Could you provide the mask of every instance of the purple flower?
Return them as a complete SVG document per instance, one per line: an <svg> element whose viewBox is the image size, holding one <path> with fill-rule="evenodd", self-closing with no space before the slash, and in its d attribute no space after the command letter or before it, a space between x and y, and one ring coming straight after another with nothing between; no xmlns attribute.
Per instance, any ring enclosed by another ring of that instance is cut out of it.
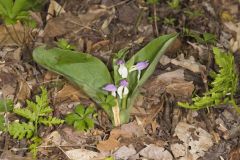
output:
<svg viewBox="0 0 240 160"><path fill-rule="evenodd" d="M124 60L120 59L115 63L118 65L125 64Z"/></svg>
<svg viewBox="0 0 240 160"><path fill-rule="evenodd" d="M135 65L131 66L130 70L129 71L129 72L138 71L138 73L137 78L139 82L140 78L142 69L143 70L147 68L149 64L149 62L147 61L143 61L139 62Z"/></svg>
<svg viewBox="0 0 240 160"><path fill-rule="evenodd" d="M127 87L128 85L128 81L124 79L120 81L120 86Z"/></svg>
<svg viewBox="0 0 240 160"><path fill-rule="evenodd" d="M103 90L111 92L116 92L117 91L117 87L113 84L108 84L104 86L103 89Z"/></svg>
<svg viewBox="0 0 240 160"><path fill-rule="evenodd" d="M149 63L150 62L144 61L142 62L138 62L136 65L137 70L141 70L140 71L148 67Z"/></svg>

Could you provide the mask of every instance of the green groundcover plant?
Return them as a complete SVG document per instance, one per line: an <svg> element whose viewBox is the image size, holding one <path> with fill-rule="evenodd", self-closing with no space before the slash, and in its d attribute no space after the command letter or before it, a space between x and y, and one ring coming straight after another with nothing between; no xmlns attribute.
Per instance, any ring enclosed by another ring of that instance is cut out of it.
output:
<svg viewBox="0 0 240 160"><path fill-rule="evenodd" d="M104 63L99 59L88 54L67 49L55 48L47 49L46 46L41 46L35 49L33 53L33 59L39 64L49 70L62 75L75 84L80 88L90 97L105 110L114 125L118 126L129 121L130 113L134 101L138 93L139 88L151 75L154 71L157 64L161 56L172 43L177 38L178 34L172 34L159 37L150 42L128 60L125 59L126 49L124 49L118 52L113 59L111 72Z"/></svg>
<svg viewBox="0 0 240 160"><path fill-rule="evenodd" d="M218 65L220 69L218 73L212 72L211 72L210 76L214 79L211 83L211 89L205 93L202 97L196 97L192 98L192 102L191 104L187 103L179 102L178 105L185 108L190 109L196 110L217 106L221 104L229 104L233 106L236 110L236 111L240 113L240 109L236 104L234 97L235 92L236 94L238 83L238 77L235 64L234 61L234 57L233 55L229 53L225 53L221 52L218 48L213 48L213 51L215 59L216 64Z"/></svg>
<svg viewBox="0 0 240 160"><path fill-rule="evenodd" d="M8 112L12 112L13 108L13 101L8 99L6 100L2 100L4 99L0 100L0 131L6 131L6 125L7 125L5 121L5 117L7 113Z"/></svg>
<svg viewBox="0 0 240 160"><path fill-rule="evenodd" d="M35 22L30 18L29 11L39 9L46 0L0 0L0 17L5 21L3 22L7 25L11 25L16 24L17 20L18 21L22 22L31 26L33 26Z"/></svg>
<svg viewBox="0 0 240 160"><path fill-rule="evenodd" d="M31 101L27 101L27 107L25 108L17 108L13 109L13 112L22 117L26 119L27 120L22 122L16 121L11 123L8 130L10 135L19 140L21 140L25 138L31 141L31 146L30 144L29 148L32 153L34 158L36 158L37 152L37 148L41 143L41 139L38 135L38 129L40 125L50 126L55 125L62 124L64 121L55 117L51 116L53 110L52 109L49 105L47 93L47 91L45 88L41 88L42 92L41 96L36 96L36 103Z"/></svg>
<svg viewBox="0 0 240 160"><path fill-rule="evenodd" d="M82 105L77 105L75 108L73 113L68 114L65 118L66 123L70 125L73 125L74 128L80 131L86 131L94 127L94 119L93 121L94 108L91 106L86 107L86 108Z"/></svg>

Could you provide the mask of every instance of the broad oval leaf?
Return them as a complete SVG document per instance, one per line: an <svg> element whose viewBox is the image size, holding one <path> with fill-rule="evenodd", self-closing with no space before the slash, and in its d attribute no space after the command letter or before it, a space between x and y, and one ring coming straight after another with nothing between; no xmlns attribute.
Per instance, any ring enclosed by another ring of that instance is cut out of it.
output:
<svg viewBox="0 0 240 160"><path fill-rule="evenodd" d="M151 76L155 69L157 64L158 64L160 57L164 54L167 49L172 43L177 38L178 34L170 34L168 35L161 36L155 39L150 42L143 48L134 55L127 63L128 68L129 68L138 62L144 61L148 61L149 62L149 66L144 70L142 70L141 77L139 81L137 79L137 71L129 73L129 78L128 78L130 83L129 84L130 91L133 91L129 94L130 96L129 100L131 101L129 105L128 103L128 106L132 104L138 91L138 87L140 86Z"/></svg>
<svg viewBox="0 0 240 160"><path fill-rule="evenodd" d="M87 54L74 51L66 50L58 48L47 49L43 46L36 48L33 52L33 59L39 64L45 68L49 70L57 73L64 76L70 81L74 83L79 87L89 96L95 100L97 100L97 93L105 93L102 89L103 86L109 83L112 83L112 79L108 70L105 64L97 58Z"/></svg>

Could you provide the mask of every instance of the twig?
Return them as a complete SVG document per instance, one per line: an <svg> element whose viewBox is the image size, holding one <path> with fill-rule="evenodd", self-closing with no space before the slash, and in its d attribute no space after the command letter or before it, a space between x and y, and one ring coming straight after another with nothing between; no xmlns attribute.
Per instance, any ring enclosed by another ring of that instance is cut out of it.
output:
<svg viewBox="0 0 240 160"><path fill-rule="evenodd" d="M78 144L80 145L53 145L39 146L37 147L38 149L43 148L54 148L58 147L56 148L61 147L78 147L82 148L87 147L95 149L98 149L94 146L88 145L84 145L80 144L82 145ZM16 152L19 151L26 150L30 149L26 147L24 148L13 148L9 150L11 150ZM0 151L4 151L2 150L0 149Z"/></svg>
<svg viewBox="0 0 240 160"><path fill-rule="evenodd" d="M156 36L158 37L159 35L158 27L157 22L157 15L156 4L154 3L152 7L153 9L153 29Z"/></svg>
<svg viewBox="0 0 240 160"><path fill-rule="evenodd" d="M132 1L136 1L134 0L126 0L122 1L118 3L114 4L111 6L107 7L107 9L109 9L122 5L126 3L128 3Z"/></svg>

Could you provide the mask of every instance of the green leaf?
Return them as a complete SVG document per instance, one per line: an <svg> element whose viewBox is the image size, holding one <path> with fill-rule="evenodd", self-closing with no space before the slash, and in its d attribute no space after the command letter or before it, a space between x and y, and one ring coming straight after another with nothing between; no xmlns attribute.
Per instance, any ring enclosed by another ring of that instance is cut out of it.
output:
<svg viewBox="0 0 240 160"><path fill-rule="evenodd" d="M11 112L13 109L13 101L8 99L6 100L2 100L4 99L0 100L0 113L3 112Z"/></svg>
<svg viewBox="0 0 240 160"><path fill-rule="evenodd" d="M81 120L82 121L75 121L73 125L75 129L80 130L78 131L83 131L87 130L87 127L85 121Z"/></svg>
<svg viewBox="0 0 240 160"><path fill-rule="evenodd" d="M83 105L80 105L76 106L76 107L74 111L76 113L81 117L84 117L85 113L84 114L85 110L85 109Z"/></svg>
<svg viewBox="0 0 240 160"><path fill-rule="evenodd" d="M0 0L0 4L2 7L3 8L4 8L8 15L10 15L12 10L13 4L13 0Z"/></svg>
<svg viewBox="0 0 240 160"><path fill-rule="evenodd" d="M160 57L164 54L167 49L172 43L177 38L178 34L172 34L168 35L165 35L155 39L150 42L143 48L134 55L127 63L127 67L129 68L138 62L144 61L148 61L150 63L149 64L148 68L142 71L140 79L138 83L137 76L137 71L133 72L129 74L129 91L131 92L128 94L132 96L130 97L131 101L133 101L135 96L138 91L138 87L140 86L151 76L155 69L157 64L158 64Z"/></svg>
<svg viewBox="0 0 240 160"><path fill-rule="evenodd" d="M5 120L4 115L0 115L0 131L3 131L5 128L5 124L4 126Z"/></svg>
<svg viewBox="0 0 240 160"><path fill-rule="evenodd" d="M18 114L18 115L23 117L33 122L33 120L34 122L36 118L37 118L35 114L31 111L29 109L23 108L17 108L12 111L17 114Z"/></svg>
<svg viewBox="0 0 240 160"><path fill-rule="evenodd" d="M66 123L70 125L73 125L75 121L81 120L82 119L79 115L74 113L69 113L71 114L68 114L65 118Z"/></svg>
<svg viewBox="0 0 240 160"><path fill-rule="evenodd" d="M65 50L57 48L47 49L43 46L42 46L35 49L33 53L33 59L39 64L45 68L62 75L72 82L76 84L80 88L89 96L95 100L98 98L97 93L103 93L102 88L105 84L112 83L112 79L108 70L104 63L97 58L90 55L74 51Z"/></svg>
<svg viewBox="0 0 240 160"><path fill-rule="evenodd" d="M92 115L94 112L94 108L90 106L86 108L84 106L80 105L79 105L75 108L74 113L72 113L68 114L65 118L66 123L70 125L73 125L75 129L82 131L84 131L94 127L94 121L88 117L92 117Z"/></svg>
<svg viewBox="0 0 240 160"><path fill-rule="evenodd" d="M12 16L15 17L19 14L19 12L23 11L29 8L29 4L28 0L15 0L14 7L13 5L12 12Z"/></svg>
<svg viewBox="0 0 240 160"><path fill-rule="evenodd" d="M85 118L85 120L84 120L86 124L88 130L89 129L90 129L94 127L94 121L93 120L89 118Z"/></svg>
<svg viewBox="0 0 240 160"><path fill-rule="evenodd" d="M32 153L34 158L36 159L37 158L37 154L38 148L37 147L42 143L42 139L40 137L34 136L36 137L31 138L31 145L29 147L30 152Z"/></svg>
<svg viewBox="0 0 240 160"><path fill-rule="evenodd" d="M45 118L41 117L39 119L39 123L41 123L47 126L58 125L63 123L65 121L60 119L59 119L55 117L51 117L51 116L46 118L44 117Z"/></svg>
<svg viewBox="0 0 240 160"><path fill-rule="evenodd" d="M94 113L94 111L95 111L93 107L89 106L90 107L87 107L84 114L86 115L84 116L87 116Z"/></svg>
<svg viewBox="0 0 240 160"><path fill-rule="evenodd" d="M9 127L9 132L12 137L13 135L13 138L18 138L16 139L21 140L26 137L28 139L32 137L34 132L34 127L32 123L24 123L14 122L10 124Z"/></svg>

